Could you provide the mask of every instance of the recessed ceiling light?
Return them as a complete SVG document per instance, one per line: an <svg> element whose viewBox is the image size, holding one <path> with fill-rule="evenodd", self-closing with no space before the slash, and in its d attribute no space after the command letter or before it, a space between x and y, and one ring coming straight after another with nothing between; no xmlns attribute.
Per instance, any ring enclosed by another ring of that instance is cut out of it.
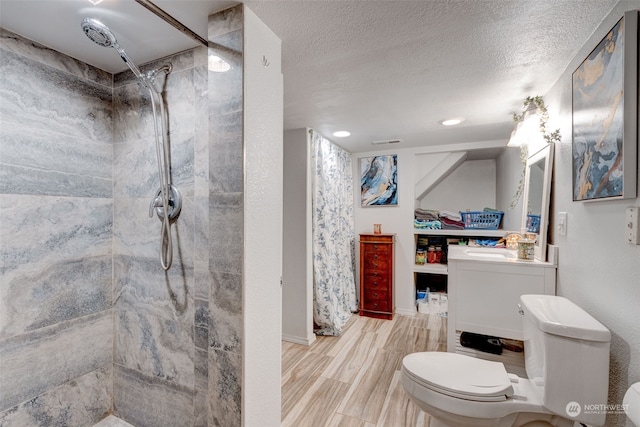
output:
<svg viewBox="0 0 640 427"><path fill-rule="evenodd" d="M335 131L337 132L333 132L333 136L341 138L350 136L352 134L348 131Z"/></svg>
<svg viewBox="0 0 640 427"><path fill-rule="evenodd" d="M208 68L210 71L222 73L231 70L231 65L218 56L214 55L208 55Z"/></svg>
<svg viewBox="0 0 640 427"><path fill-rule="evenodd" d="M464 119L460 118L452 118L454 119L449 119L443 120L439 122L441 125L448 126L458 125L464 121Z"/></svg>

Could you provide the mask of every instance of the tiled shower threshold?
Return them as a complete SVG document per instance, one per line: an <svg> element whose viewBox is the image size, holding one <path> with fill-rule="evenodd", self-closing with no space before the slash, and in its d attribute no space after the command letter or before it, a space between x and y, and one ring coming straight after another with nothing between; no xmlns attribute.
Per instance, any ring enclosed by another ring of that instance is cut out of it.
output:
<svg viewBox="0 0 640 427"><path fill-rule="evenodd" d="M94 427L134 427L134 426L124 421L113 415L110 415L93 426Z"/></svg>

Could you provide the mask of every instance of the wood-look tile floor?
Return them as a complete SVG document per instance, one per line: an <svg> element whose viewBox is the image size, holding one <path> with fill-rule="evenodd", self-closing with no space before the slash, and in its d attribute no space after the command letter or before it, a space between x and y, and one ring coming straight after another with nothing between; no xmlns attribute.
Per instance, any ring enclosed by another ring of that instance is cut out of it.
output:
<svg viewBox="0 0 640 427"><path fill-rule="evenodd" d="M396 315L392 321L353 315L341 337L319 337L311 346L282 342L282 426L308 427L429 427L430 417L410 401L400 382L401 361L405 355L419 351L446 351L446 319L435 315L419 314L415 317Z"/></svg>

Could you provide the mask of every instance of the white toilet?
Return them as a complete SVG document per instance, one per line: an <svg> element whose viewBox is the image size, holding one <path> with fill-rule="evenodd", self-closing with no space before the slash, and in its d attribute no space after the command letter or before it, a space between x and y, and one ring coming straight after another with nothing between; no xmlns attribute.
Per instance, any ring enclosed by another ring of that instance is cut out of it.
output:
<svg viewBox="0 0 640 427"><path fill-rule="evenodd" d="M640 382L637 382L630 387L626 393L623 400L624 409L626 413L628 418L635 426L640 427Z"/></svg>
<svg viewBox="0 0 640 427"><path fill-rule="evenodd" d="M607 403L609 368L610 331L579 307L563 297L544 295L524 295L520 297L525 349L525 365L528 378L520 378L507 372L503 364L454 353L436 352L413 353L403 358L402 377L403 387L417 405L433 417L431 426L470 427L573 426L575 421L599 427L605 423L605 414L600 411L589 411L590 405Z"/></svg>

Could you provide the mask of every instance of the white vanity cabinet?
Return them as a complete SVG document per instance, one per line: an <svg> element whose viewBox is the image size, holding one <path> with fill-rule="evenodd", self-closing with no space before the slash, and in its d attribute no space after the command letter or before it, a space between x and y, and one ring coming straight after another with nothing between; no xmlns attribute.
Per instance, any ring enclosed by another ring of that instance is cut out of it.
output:
<svg viewBox="0 0 640 427"><path fill-rule="evenodd" d="M541 294L556 295L556 265L548 262L517 260L515 251L507 249L479 248L464 246L449 246L448 283L448 315L447 350L454 353L456 346L456 330L513 339L522 340L522 320L518 310L519 296L525 294Z"/></svg>

